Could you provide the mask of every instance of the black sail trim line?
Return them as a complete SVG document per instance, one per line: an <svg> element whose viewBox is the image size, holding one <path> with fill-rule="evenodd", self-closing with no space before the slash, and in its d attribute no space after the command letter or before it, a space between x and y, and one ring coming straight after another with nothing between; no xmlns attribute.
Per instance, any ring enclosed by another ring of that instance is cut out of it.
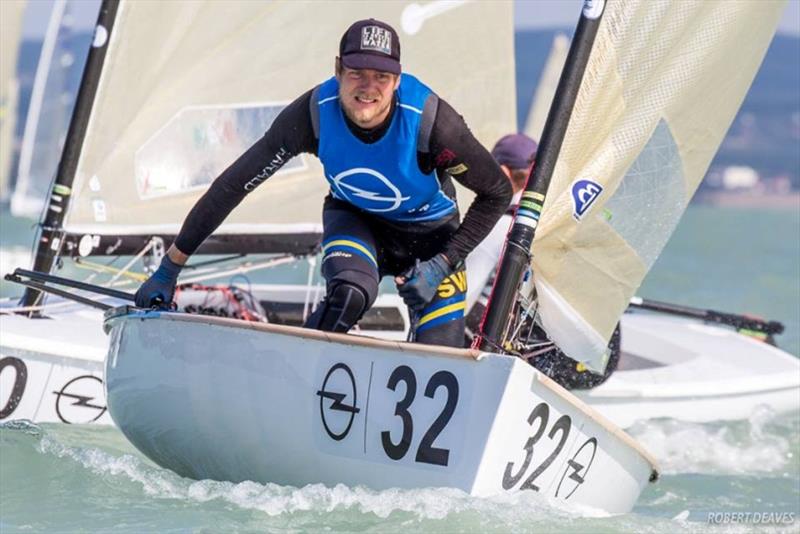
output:
<svg viewBox="0 0 800 534"><path fill-rule="evenodd" d="M90 49L67 134L64 147L43 219L32 270L49 273L61 249L63 220L71 197L71 190L86 133L119 5L119 0L103 0L99 13L92 45ZM23 296L20 304L25 307L38 305L43 293L28 287ZM103 45L95 46L98 36L106 36Z"/></svg>
<svg viewBox="0 0 800 534"><path fill-rule="evenodd" d="M542 205L550 183L584 74L602 18L602 13L591 18L586 16L588 12L597 12L598 0L585 0L584 8L578 23L574 36L545 125L537 154L537 161L523 195L527 193L538 195L537 203ZM486 310L477 346L484 350L496 351L502 349L504 340L523 275L530 262L532 245L535 233L534 227L520 223L519 212L509 235L507 246L499 267L494 287ZM600 9L604 10L605 0L600 0L603 5Z"/></svg>

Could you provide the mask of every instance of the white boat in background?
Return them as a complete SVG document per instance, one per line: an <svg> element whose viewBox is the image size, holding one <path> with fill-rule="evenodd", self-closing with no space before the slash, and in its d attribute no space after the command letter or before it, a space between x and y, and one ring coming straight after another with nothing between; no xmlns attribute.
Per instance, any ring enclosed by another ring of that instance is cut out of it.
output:
<svg viewBox="0 0 800 534"><path fill-rule="evenodd" d="M592 389L572 391L610 420L624 428L648 419L665 418L694 422L749 419L757 409L765 407L777 414L800 411L800 359L764 341L731 328L683 317L675 317L632 311L621 318L622 350L618 368L607 381Z"/></svg>
<svg viewBox="0 0 800 534"><path fill-rule="evenodd" d="M104 363L109 341L92 326L102 319L102 312L70 301L56 303L58 314L55 320L47 318L33 320L21 315L2 315L0 351L0 421L24 419L36 422L57 422L75 424L113 424L107 411L104 384Z"/></svg>

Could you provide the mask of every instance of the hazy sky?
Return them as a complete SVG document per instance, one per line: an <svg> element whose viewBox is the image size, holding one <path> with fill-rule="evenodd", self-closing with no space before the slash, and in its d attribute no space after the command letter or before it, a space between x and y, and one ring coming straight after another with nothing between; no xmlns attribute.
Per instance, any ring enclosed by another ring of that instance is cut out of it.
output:
<svg viewBox="0 0 800 534"><path fill-rule="evenodd" d="M566 27L573 27L578 19L583 2L583 0L515 0L515 27L520 28ZM789 0L778 28L778 32L800 35L800 0Z"/></svg>
<svg viewBox="0 0 800 534"><path fill-rule="evenodd" d="M577 22L583 0L515 0L515 27L522 28L573 27ZM25 37L43 36L53 0L29 0L23 31ZM779 27L778 32L800 35L800 0L789 0ZM82 27L92 27L99 0L74 0L73 12L77 23L85 20ZM420 0L421 4L426 0Z"/></svg>

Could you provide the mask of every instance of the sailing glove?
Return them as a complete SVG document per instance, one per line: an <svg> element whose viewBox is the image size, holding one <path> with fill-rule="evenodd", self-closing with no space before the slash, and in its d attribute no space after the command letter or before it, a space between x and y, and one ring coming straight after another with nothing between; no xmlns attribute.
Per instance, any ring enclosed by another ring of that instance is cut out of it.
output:
<svg viewBox="0 0 800 534"><path fill-rule="evenodd" d="M136 306L144 308L149 308L153 306L166 307L171 303L173 298L178 276L183 267L174 262L165 254L158 268L149 279L145 281L135 294L135 302Z"/></svg>
<svg viewBox="0 0 800 534"><path fill-rule="evenodd" d="M442 254L438 254L429 260L422 262L418 261L416 265L401 275L406 281L398 287L399 293L408 307L413 310L419 312L433 299L440 284L451 272L451 267Z"/></svg>

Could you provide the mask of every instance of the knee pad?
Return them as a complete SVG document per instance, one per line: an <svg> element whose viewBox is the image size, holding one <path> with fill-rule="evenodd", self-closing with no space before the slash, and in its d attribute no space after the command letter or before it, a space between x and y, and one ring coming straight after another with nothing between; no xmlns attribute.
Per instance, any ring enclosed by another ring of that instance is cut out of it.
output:
<svg viewBox="0 0 800 534"><path fill-rule="evenodd" d="M328 293L323 301L317 309L308 319L305 326L309 328L333 332L347 332L363 315L371 303L365 290L349 282L339 282L329 286Z"/></svg>

